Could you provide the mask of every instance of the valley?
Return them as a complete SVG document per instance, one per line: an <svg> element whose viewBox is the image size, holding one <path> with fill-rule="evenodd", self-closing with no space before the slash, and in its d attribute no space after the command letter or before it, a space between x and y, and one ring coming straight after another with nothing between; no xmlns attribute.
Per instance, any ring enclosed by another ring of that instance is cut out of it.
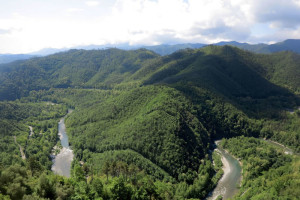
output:
<svg viewBox="0 0 300 200"><path fill-rule="evenodd" d="M0 199L222 199L296 199L299 195L299 185L300 119L299 110L290 115L286 108L295 109L300 105L299 95L300 55L292 52L280 52L272 54L256 54L230 46L206 46L198 49L185 49L166 56L161 56L147 49L142 49L126 51L118 49L94 50L72 50L51 55L2 65L0 72ZM275 146L274 142L284 145L285 149ZM220 140L217 145L217 150L213 151L216 140ZM23 152L21 157L20 146Z"/></svg>

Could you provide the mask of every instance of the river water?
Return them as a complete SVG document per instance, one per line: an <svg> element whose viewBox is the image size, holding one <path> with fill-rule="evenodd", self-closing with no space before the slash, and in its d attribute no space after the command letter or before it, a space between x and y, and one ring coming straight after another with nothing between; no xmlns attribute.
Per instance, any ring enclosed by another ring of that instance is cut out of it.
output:
<svg viewBox="0 0 300 200"><path fill-rule="evenodd" d="M59 135L62 147L63 147L58 155L54 156L52 168L52 171L56 174L62 175L63 176L70 177L71 162L72 162L74 156L72 151L69 145L68 137L66 131L65 122L64 124L65 117L61 119L58 124L58 135ZM68 114L69 114L73 111L69 109Z"/></svg>
<svg viewBox="0 0 300 200"><path fill-rule="evenodd" d="M222 158L223 168L224 173L222 177L219 181L216 187L213 191L211 195L206 199L209 200L215 200L219 195L223 196L223 199L227 199L233 197L239 190L237 186L239 186L241 181L241 172L242 170L238 160L225 151L220 147L218 146L219 147L215 150L217 151L221 154Z"/></svg>

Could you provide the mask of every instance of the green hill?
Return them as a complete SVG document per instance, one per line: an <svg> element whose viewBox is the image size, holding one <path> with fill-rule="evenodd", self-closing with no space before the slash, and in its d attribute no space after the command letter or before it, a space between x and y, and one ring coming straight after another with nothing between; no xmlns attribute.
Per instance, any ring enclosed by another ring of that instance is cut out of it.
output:
<svg viewBox="0 0 300 200"><path fill-rule="evenodd" d="M204 127L192 113L191 103L177 91L171 88L147 86L127 92L123 92L117 96L109 98L100 103L96 103L77 112L68 118L67 126L72 128L68 130L71 136L71 141L76 149L82 151L87 150L94 152L101 153L110 150L121 150L130 149L139 153L151 161L164 169L175 178L181 173L186 173L188 169L197 170L199 166L200 158L206 154L209 140L208 133Z"/></svg>
<svg viewBox="0 0 300 200"><path fill-rule="evenodd" d="M122 82L128 75L133 73L140 68L142 64L148 60L159 56L154 53L147 50L126 51L115 49L107 49L109 50L98 51L94 50L90 51L82 50L71 50L64 53L60 53L40 58L36 58L21 62L16 62L2 66L2 73L0 73L0 99L13 99L28 95L29 91L33 90L48 89L53 87L58 88L78 87L83 88L89 87L90 88L111 88L112 85Z"/></svg>
<svg viewBox="0 0 300 200"><path fill-rule="evenodd" d="M194 83L202 86L216 89L219 93L236 96L246 96L264 98L276 93L286 96L289 92L277 86L284 87L296 91L299 87L299 79L297 79L300 70L298 66L300 56L289 52L283 52L270 55L261 55L253 54L232 47L226 46L219 47L215 46L209 46L196 50L183 50L168 56L162 57L148 50L142 49L134 51L126 51L115 49L85 51L87 50L71 50L64 53L60 53L41 58L36 58L21 62L16 62L2 66L0 75L1 91L0 89L1 99L12 99L26 95L31 90L74 87L81 88L101 88L106 89L111 88L121 83L127 83L131 81L142 81L146 84L162 82L171 84L180 81L185 81Z"/></svg>
<svg viewBox="0 0 300 200"><path fill-rule="evenodd" d="M152 76L145 81L146 84L151 84L161 82L171 84L182 81L191 82L199 86L210 87L225 95L240 96L248 96L256 98L265 98L272 95L272 94L279 93L288 95L289 92L271 83L259 74L250 63L245 63L246 59L239 55L240 50L227 46L222 47L210 46L199 50L194 50L188 53L186 52L179 52L171 55L173 59L154 71ZM187 53L186 56L179 55Z"/></svg>

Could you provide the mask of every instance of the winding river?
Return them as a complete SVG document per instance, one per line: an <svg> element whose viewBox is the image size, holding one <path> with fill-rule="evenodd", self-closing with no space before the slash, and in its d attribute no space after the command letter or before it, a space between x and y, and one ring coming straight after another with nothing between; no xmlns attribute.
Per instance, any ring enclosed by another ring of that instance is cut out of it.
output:
<svg viewBox="0 0 300 200"><path fill-rule="evenodd" d="M223 168L224 173L222 177L219 181L216 187L212 192L211 195L206 199L209 200L214 200L220 195L224 198L222 199L227 199L232 197L240 190L236 187L239 186L241 181L241 172L242 170L238 160L236 159L219 146L218 147L218 142L216 142L217 146L216 152L217 151L221 154L222 158Z"/></svg>
<svg viewBox="0 0 300 200"><path fill-rule="evenodd" d="M59 154L55 156L54 156L52 168L52 171L57 174L68 177L70 177L71 162L72 162L74 156L72 151L69 145L68 137L66 133L66 129L64 121L65 119L65 117L64 117L59 121L58 126L58 134L60 138L61 144L63 148L61 149ZM70 114L72 111L73 110L68 110L68 114Z"/></svg>

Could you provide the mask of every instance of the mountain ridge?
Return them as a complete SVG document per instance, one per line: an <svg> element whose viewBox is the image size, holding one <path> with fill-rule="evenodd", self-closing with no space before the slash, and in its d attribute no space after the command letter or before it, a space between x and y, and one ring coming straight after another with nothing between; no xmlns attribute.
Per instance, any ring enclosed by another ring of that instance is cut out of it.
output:
<svg viewBox="0 0 300 200"><path fill-rule="evenodd" d="M172 76L180 73L180 80L191 80L197 74L192 71L207 70L215 69L215 73L227 73L227 78L233 80L233 74L236 74L236 78L240 78L236 70L241 70L244 66L244 70L249 69L247 76L253 71L257 74L254 77L262 76L264 78L282 86L295 91L299 87L300 83L296 77L299 73L299 68L298 63L300 59L298 54L288 52L284 52L267 55L254 54L231 46L207 46L202 48L193 50L181 50L170 55L166 56L160 56L153 52L146 49L132 50L127 51L118 49L96 50L71 50L43 57L2 65L1 70L1 80L13 80L15 75L20 76L20 80L22 80L21 74L17 75L17 71L28 70L39 78L48 79L49 83L41 80L42 85L50 85L53 87L95 87L114 85L130 81L143 81L155 83L158 76L162 76L170 81L176 77ZM241 79L239 84L243 84L247 78L249 83L253 82L246 76ZM201 75L203 79L207 79L206 75ZM284 80L293 76L292 80ZM188 70L192 70L189 75ZM279 73L280 69L284 71ZM148 80L144 79L148 76ZM285 70L291 68L291 70Z"/></svg>
<svg viewBox="0 0 300 200"><path fill-rule="evenodd" d="M256 44L242 43L235 41L229 41L227 42L223 41L216 43L209 44L197 43L168 44L164 44L151 46L137 45L133 46L128 44L118 44L114 45L110 44L106 45L88 45L76 46L69 48L46 48L41 50L26 54L0 54L0 64L12 62L17 60L21 60L28 59L34 57L39 57L68 51L72 49L85 50L103 50L112 48L116 48L124 50L135 50L143 48L153 51L158 54L163 56L171 54L179 50L190 48L191 49L196 49L211 45L222 46L228 45L240 48L251 52L258 53L269 54L282 51L291 51L296 53L300 53L300 39L288 39L274 44L269 45L262 43Z"/></svg>

